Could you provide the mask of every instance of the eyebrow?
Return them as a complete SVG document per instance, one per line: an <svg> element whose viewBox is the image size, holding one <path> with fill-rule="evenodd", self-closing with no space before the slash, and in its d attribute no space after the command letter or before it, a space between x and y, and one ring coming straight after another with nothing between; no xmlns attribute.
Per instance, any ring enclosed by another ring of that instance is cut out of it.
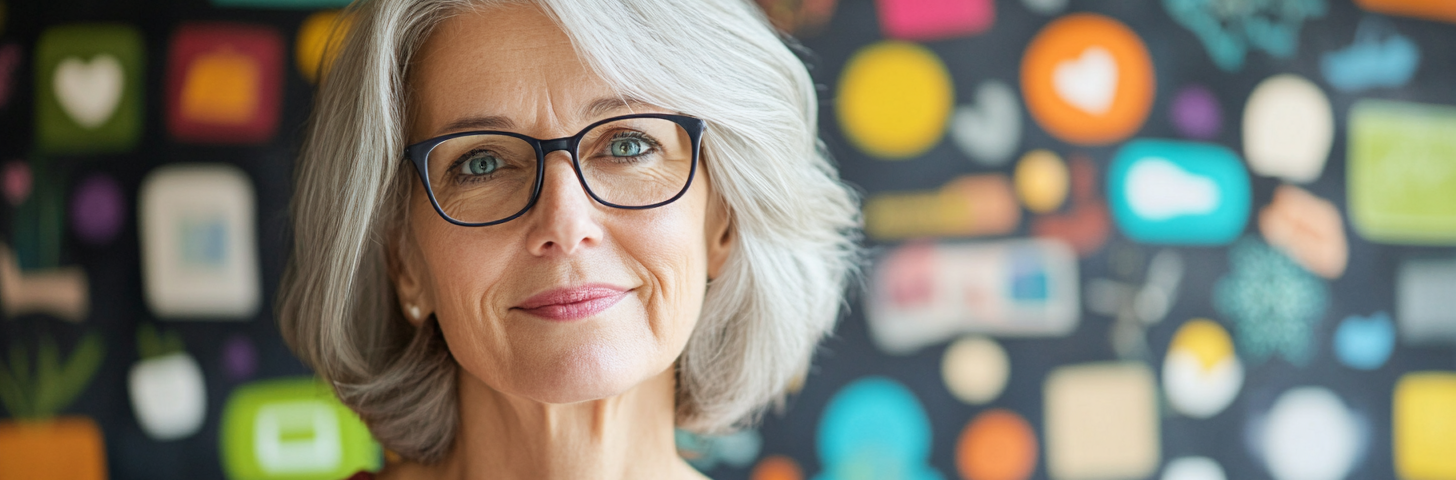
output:
<svg viewBox="0 0 1456 480"><path fill-rule="evenodd" d="M578 113L580 119L597 119L621 110L633 110L643 107L647 107L651 105L640 99L626 95L599 98L585 105ZM445 134L451 132L483 130L504 130L508 131L515 127L515 123L508 117L499 115L474 116L457 119L439 130L437 134Z"/></svg>

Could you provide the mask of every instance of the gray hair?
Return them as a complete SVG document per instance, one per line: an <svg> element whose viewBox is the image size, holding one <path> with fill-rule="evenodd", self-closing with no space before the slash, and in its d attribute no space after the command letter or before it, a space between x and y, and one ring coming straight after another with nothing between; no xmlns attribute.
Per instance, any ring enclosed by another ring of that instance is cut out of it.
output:
<svg viewBox="0 0 1456 480"><path fill-rule="evenodd" d="M791 382L806 373L816 345L832 329L843 303L843 293L860 264L858 196L843 184L817 136L817 94L806 68L753 5L741 0L538 0L571 39L580 58L618 92L703 119L710 125L702 143L702 158L714 191L728 207L736 242L719 276L710 282L699 321L677 363L677 426L697 432L723 432L755 422L769 405L780 404ZM411 57L436 25L457 12L486 3L478 0L363 0L350 8L351 27L320 87L298 163L292 204L293 250L280 287L278 319L281 333L294 352L334 387L341 401L359 413L381 445L411 460L430 462L440 459L453 443L458 421L455 388L457 367L433 319L416 328L404 318L387 274L386 249L396 244L414 178L399 157L406 143L407 70Z"/></svg>

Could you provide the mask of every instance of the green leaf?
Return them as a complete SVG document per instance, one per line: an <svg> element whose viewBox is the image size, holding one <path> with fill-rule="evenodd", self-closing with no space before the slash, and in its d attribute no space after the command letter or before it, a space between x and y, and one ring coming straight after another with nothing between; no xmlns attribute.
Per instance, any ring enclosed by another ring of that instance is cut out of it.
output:
<svg viewBox="0 0 1456 480"><path fill-rule="evenodd" d="M57 378L60 372L58 348L51 337L42 335L40 339L37 360L37 368L34 386L32 412L36 419L50 418L58 409L53 408L55 404Z"/></svg>
<svg viewBox="0 0 1456 480"><path fill-rule="evenodd" d="M59 411L70 405L85 389L90 383L105 357L105 348L103 340L98 333L93 332L86 335L78 344L62 369L57 388L57 404L53 411Z"/></svg>
<svg viewBox="0 0 1456 480"><path fill-rule="evenodd" d="M156 328L150 323L142 323L139 327L136 335L138 352L139 356L143 360L154 358L160 355L162 348L158 339Z"/></svg>
<svg viewBox="0 0 1456 480"><path fill-rule="evenodd" d="M12 365L10 365L16 380L23 390L31 381L29 358L23 344L18 339L13 342L10 353Z"/></svg>
<svg viewBox="0 0 1456 480"><path fill-rule="evenodd" d="M19 373L12 373L11 369L17 365L14 359L19 358L21 367L27 367L24 361L25 357L23 349L18 342L11 349L12 364L8 366L0 362L0 401L13 418L28 419L32 417L32 413L27 401L27 387Z"/></svg>
<svg viewBox="0 0 1456 480"><path fill-rule="evenodd" d="M167 355L185 352L185 345L179 332L174 330L166 332L165 353Z"/></svg>

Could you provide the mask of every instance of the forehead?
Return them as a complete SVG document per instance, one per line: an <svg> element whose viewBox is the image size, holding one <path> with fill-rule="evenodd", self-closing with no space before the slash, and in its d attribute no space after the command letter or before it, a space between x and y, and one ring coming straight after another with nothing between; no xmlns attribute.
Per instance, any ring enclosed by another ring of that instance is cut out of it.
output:
<svg viewBox="0 0 1456 480"><path fill-rule="evenodd" d="M637 106L634 101L620 97L577 56L569 38L544 12L534 5L505 5L460 11L437 26L413 57L407 81L411 94L411 142L455 131L482 129L509 130L549 139L567 129L580 128L602 116Z"/></svg>

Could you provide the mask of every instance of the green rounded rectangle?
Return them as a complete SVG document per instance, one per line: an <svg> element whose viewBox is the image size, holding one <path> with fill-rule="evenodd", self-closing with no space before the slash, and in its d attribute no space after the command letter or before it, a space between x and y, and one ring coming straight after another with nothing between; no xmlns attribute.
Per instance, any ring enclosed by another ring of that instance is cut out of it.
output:
<svg viewBox="0 0 1456 480"><path fill-rule="evenodd" d="M35 55L36 103L36 144L43 152L70 154L116 152L131 150L139 142L144 124L143 86L145 66L145 46L141 32L133 26L113 23L83 23L53 27L44 31L38 41Z"/></svg>
<svg viewBox="0 0 1456 480"><path fill-rule="evenodd" d="M1372 242L1417 245L1456 245L1456 107L1362 99L1351 108L1348 125L1347 164L1347 206L1353 227L1359 235Z"/></svg>
<svg viewBox="0 0 1456 480"><path fill-rule="evenodd" d="M376 471L380 465L380 451L366 427L352 411L340 403L326 386L309 377L296 377L253 382L240 387L232 393L223 409L219 445L224 472L230 480L335 480L348 477L359 470Z"/></svg>

